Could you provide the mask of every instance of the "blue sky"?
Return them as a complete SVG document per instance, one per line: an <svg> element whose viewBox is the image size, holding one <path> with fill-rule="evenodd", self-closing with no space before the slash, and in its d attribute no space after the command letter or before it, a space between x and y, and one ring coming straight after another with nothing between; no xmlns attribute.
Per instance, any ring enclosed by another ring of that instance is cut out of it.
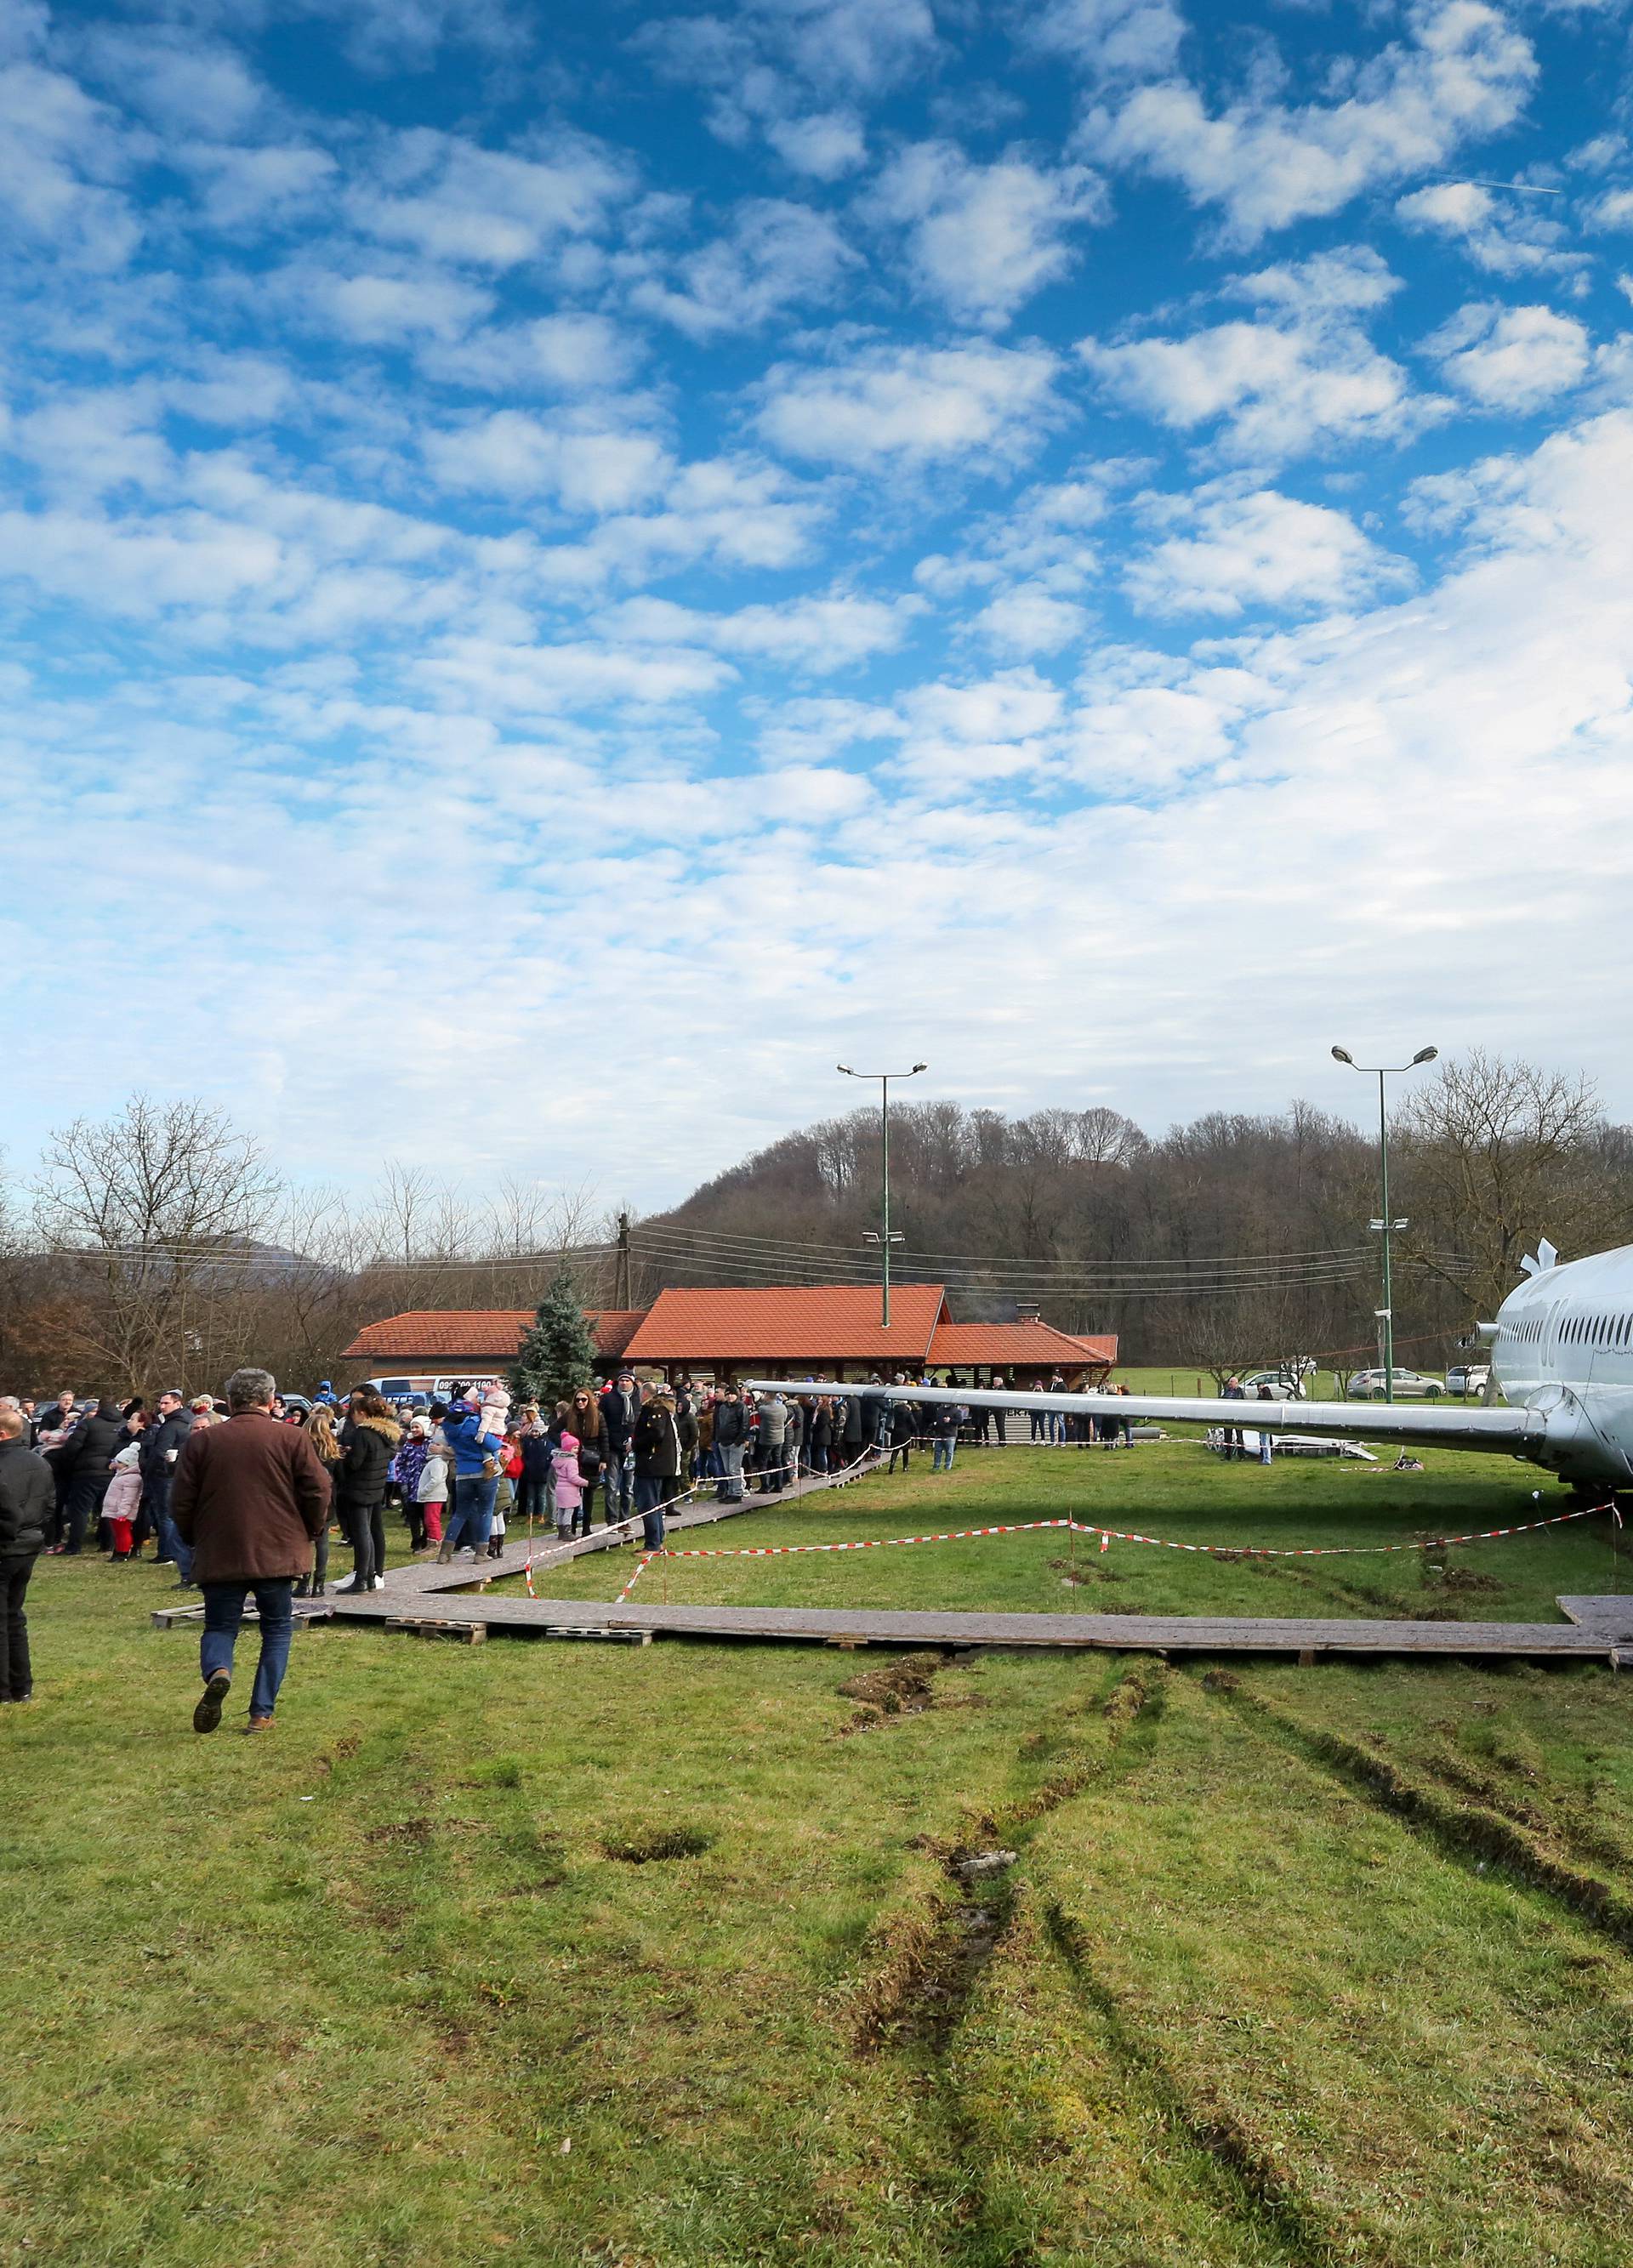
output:
<svg viewBox="0 0 1633 2268"><path fill-rule="evenodd" d="M0 0L0 162L7 326L0 387L8 1145L26 1170L46 1128L146 1086L218 1100L303 1177L364 1182L388 1154L466 1181L515 1172L654 1206L784 1129L849 1103L834 1062L931 1062L924 1090L1008 1109L1107 1102L1153 1125L1205 1108L1357 1104L1326 1049L1495 1047L1592 1071L1616 1112L1633 1115L1624 928L1632 777L1633 194L1624 6L1289 4L1188 13L1170 0L835 0L673 11L336 0L83 10Z"/></svg>

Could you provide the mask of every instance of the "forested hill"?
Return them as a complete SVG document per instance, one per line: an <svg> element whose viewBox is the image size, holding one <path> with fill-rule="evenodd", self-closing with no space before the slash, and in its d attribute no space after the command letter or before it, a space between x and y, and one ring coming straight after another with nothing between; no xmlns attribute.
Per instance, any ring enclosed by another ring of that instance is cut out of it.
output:
<svg viewBox="0 0 1633 2268"><path fill-rule="evenodd" d="M960 1320L1004 1320L1031 1306L1065 1330L1117 1330L1125 1361L1201 1366L1371 1346L1378 1302L1377 1138L1301 1101L1277 1116L1212 1113L1156 1136L1112 1109L1050 1109L1017 1118L947 1103L904 1101L890 1110L890 1184L895 1271L900 1278L946 1282ZM1392 1213L1410 1222L1397 1241L1397 1359L1443 1362L1449 1340L1511 1289L1524 1249L1545 1233L1568 1256L1633 1237L1633 1130L1607 1123L1586 1083L1479 1057L1445 1065L1406 1097L1391 1129ZM673 1283L876 1282L881 1175L879 1114L865 1108L785 1137L636 1229L636 1247L646 1288Z"/></svg>

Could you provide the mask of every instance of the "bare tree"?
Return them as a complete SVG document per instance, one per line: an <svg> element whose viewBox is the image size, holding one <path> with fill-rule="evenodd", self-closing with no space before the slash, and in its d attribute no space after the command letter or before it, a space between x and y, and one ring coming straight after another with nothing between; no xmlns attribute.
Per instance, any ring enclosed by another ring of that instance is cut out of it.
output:
<svg viewBox="0 0 1633 2268"><path fill-rule="evenodd" d="M1489 1316L1517 1282L1525 1249L1544 1234L1566 1254L1591 1249L1625 1233L1629 1207L1628 1176L1617 1165L1592 1081L1476 1052L1443 1064L1437 1077L1406 1101L1393 1122L1403 1155L1405 1189L1412 1221L1404 1252L1418 1270L1454 1292L1463 1314Z"/></svg>
<svg viewBox="0 0 1633 2268"><path fill-rule="evenodd" d="M102 1123L82 1119L50 1136L33 1195L37 1229L47 1248L70 1261L67 1285L78 1294L88 1355L96 1370L95 1384L130 1391L183 1374L189 1356L208 1353L208 1329L253 1262L255 1242L272 1211L279 1186L255 1142L235 1129L224 1113L196 1099L159 1103L138 1093L118 1117Z"/></svg>

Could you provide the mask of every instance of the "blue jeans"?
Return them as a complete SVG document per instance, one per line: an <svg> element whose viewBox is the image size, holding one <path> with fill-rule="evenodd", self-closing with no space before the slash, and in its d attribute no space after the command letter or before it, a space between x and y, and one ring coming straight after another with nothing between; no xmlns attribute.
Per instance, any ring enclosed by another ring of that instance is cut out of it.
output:
<svg viewBox="0 0 1633 2268"><path fill-rule="evenodd" d="M682 1484L678 1479L671 1476L637 1475L634 1479L634 1508L643 1518L643 1543L647 1550L655 1550L662 1547L665 1535L664 1504L679 1493Z"/></svg>
<svg viewBox="0 0 1633 2268"><path fill-rule="evenodd" d="M156 1496L154 1504L159 1557L174 1561L181 1581L190 1583L192 1576L192 1550L180 1537L169 1511L169 1492L166 1487L162 1496Z"/></svg>
<svg viewBox="0 0 1633 2268"><path fill-rule="evenodd" d="M1055 1412L1050 1414L1050 1440L1053 1445L1065 1446L1067 1439L1067 1421L1063 1413Z"/></svg>
<svg viewBox="0 0 1633 2268"><path fill-rule="evenodd" d="M203 1585L204 1625L201 1638L201 1671L206 1681L218 1670L233 1671L235 1644L248 1594L253 1591L260 1620L260 1650L250 1705L252 1715L271 1717L286 1668L292 1630L292 1594L295 1578L283 1577L254 1581L208 1582Z"/></svg>
<svg viewBox="0 0 1633 2268"><path fill-rule="evenodd" d="M609 1449L603 1470L604 1476L606 1517L609 1523L628 1517L635 1507L633 1477L625 1461L625 1452Z"/></svg>
<svg viewBox="0 0 1633 2268"><path fill-rule="evenodd" d="M455 1484L454 1508L447 1532L456 1547L469 1546L479 1552L484 1550L490 1538L499 1483L498 1476L489 1478L478 1474L458 1476Z"/></svg>
<svg viewBox="0 0 1633 2268"><path fill-rule="evenodd" d="M934 1438L932 1471L952 1470L957 1443L956 1437L937 1435Z"/></svg>

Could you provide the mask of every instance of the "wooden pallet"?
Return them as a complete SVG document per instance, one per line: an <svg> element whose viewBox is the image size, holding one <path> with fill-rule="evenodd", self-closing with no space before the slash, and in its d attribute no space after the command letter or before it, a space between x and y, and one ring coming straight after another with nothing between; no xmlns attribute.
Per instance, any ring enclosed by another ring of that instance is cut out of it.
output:
<svg viewBox="0 0 1633 2268"><path fill-rule="evenodd" d="M469 1645L485 1642L488 1633L486 1622L443 1616L404 1615L383 1617L385 1629L407 1631L421 1637L447 1638Z"/></svg>

